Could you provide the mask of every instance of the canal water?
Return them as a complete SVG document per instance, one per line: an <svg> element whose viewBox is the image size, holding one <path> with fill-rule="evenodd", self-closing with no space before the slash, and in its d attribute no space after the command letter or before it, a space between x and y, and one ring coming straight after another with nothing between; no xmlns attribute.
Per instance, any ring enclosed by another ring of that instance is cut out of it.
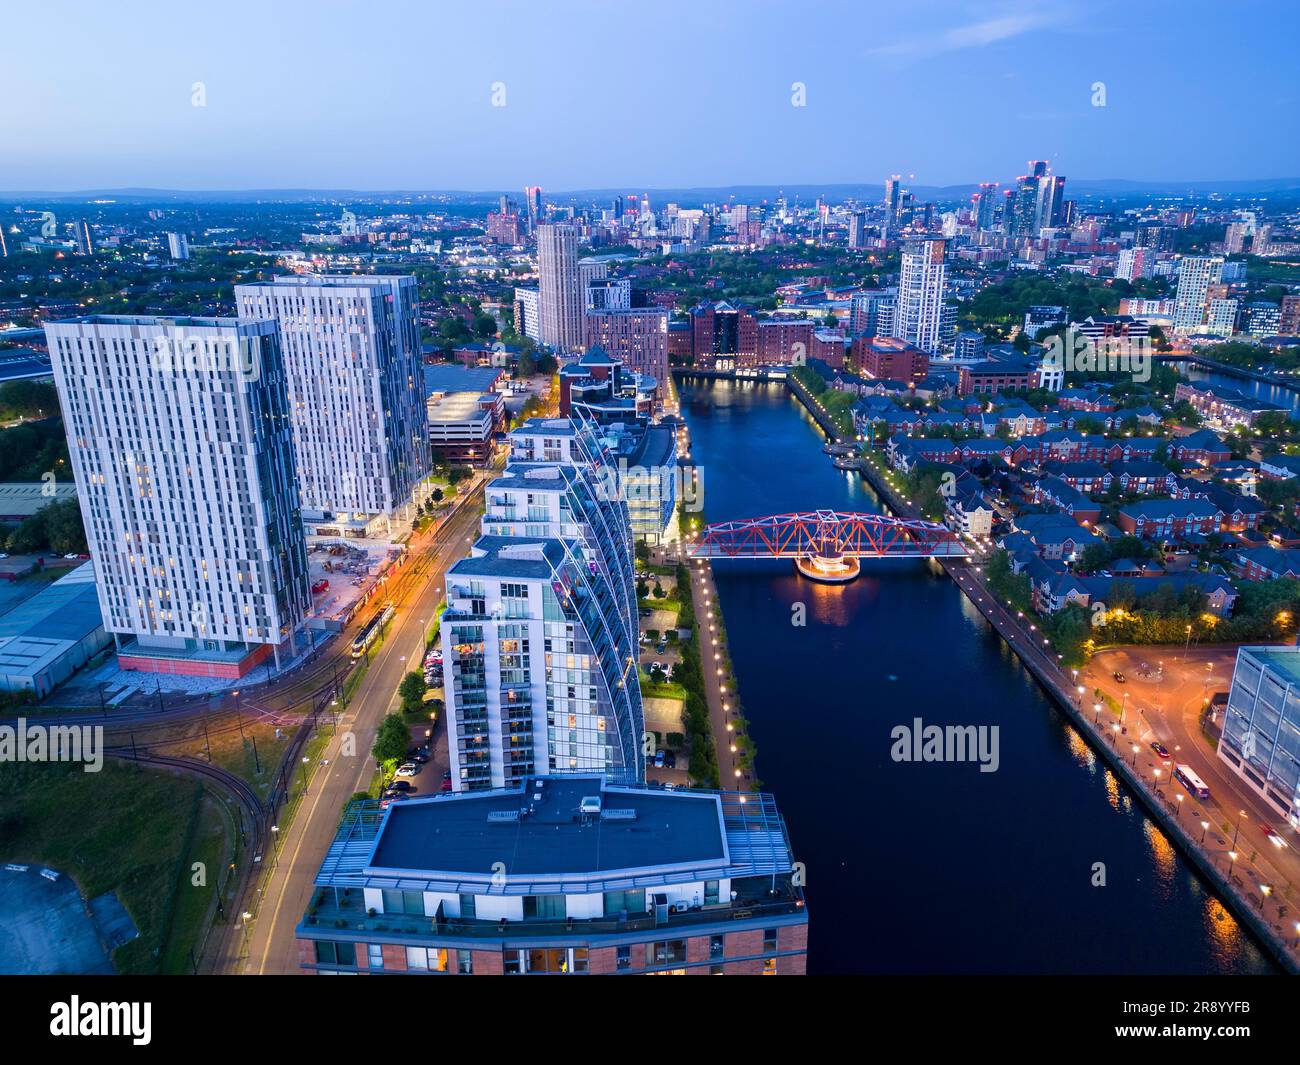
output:
<svg viewBox="0 0 1300 1065"><path fill-rule="evenodd" d="M796 860L806 864L810 920L810 973L1263 973L1277 970L1206 890L1139 806L1051 704L1016 658L937 566L925 561L865 561L863 577L843 588L814 584L780 561L717 561L714 570L743 702L758 749L757 772L786 817ZM834 470L815 423L780 384L689 380L679 386L696 462L703 467L706 518L715 521L811 509L880 510L879 501L859 477ZM922 723L999 726L999 768L983 774L975 763L898 763L891 758L892 728ZM800 602L806 608L806 625L793 625Z"/></svg>
<svg viewBox="0 0 1300 1065"><path fill-rule="evenodd" d="M1206 370L1190 362L1174 361L1172 365L1191 381L1213 384L1232 389L1250 397L1272 403L1282 408L1300 411L1300 392L1272 383Z"/></svg>

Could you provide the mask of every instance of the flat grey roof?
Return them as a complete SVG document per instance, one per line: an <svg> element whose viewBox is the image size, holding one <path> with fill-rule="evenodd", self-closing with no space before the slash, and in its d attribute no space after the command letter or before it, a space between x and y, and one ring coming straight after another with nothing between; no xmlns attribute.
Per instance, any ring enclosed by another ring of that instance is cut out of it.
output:
<svg viewBox="0 0 1300 1065"><path fill-rule="evenodd" d="M408 872L491 877L495 872L530 878L601 874L653 867L717 866L728 861L720 804L715 796L625 789L603 796L600 777L549 778L527 782L522 792L468 793L448 801L394 803L388 810L366 872L374 875ZM599 815L582 816L579 809L584 796L602 796L604 810L630 811L629 819L604 819ZM519 815L517 820L489 820L489 814Z"/></svg>

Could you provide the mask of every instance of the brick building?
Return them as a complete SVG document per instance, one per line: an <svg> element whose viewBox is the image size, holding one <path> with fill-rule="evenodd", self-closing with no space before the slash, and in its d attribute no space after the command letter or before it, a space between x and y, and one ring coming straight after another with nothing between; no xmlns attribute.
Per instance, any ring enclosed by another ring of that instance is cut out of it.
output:
<svg viewBox="0 0 1300 1065"><path fill-rule="evenodd" d="M595 776L555 776L526 779L521 786L393 803L384 810L375 800L351 803L316 878L312 903L296 930L301 967L314 972L493 975L530 974L804 974L809 920L800 887L792 881L793 858L780 816L770 795L717 792L664 792L638 785L612 785Z"/></svg>
<svg viewBox="0 0 1300 1065"><path fill-rule="evenodd" d="M890 337L873 337L859 336L853 341L852 356L854 364L860 372L879 379L894 380L915 384L924 380L929 372L929 357L925 352L901 339Z"/></svg>

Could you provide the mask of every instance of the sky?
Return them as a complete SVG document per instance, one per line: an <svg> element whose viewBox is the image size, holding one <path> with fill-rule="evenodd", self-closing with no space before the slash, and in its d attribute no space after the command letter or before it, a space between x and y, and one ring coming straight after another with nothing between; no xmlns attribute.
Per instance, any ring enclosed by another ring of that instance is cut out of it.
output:
<svg viewBox="0 0 1300 1065"><path fill-rule="evenodd" d="M856 0L638 0L314 0L226 0L216 4L145 0L5 0L5 51L0 71L0 191L136 188L209 190L290 188L511 190L538 183L546 190L868 182L899 172L918 186L1012 179L1029 159L1050 159L1055 172L1078 178L1183 181L1300 177L1295 67L1300 5L1292 0Z"/></svg>

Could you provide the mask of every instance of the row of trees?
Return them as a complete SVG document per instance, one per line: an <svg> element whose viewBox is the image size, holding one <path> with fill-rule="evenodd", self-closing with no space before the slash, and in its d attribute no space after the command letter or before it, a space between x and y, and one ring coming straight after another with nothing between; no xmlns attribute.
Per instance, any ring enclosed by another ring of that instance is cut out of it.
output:
<svg viewBox="0 0 1300 1065"><path fill-rule="evenodd" d="M30 554L42 551L51 551L58 554L86 553L88 548L78 500L76 498L47 505L15 527L0 530L6 552L17 554Z"/></svg>

